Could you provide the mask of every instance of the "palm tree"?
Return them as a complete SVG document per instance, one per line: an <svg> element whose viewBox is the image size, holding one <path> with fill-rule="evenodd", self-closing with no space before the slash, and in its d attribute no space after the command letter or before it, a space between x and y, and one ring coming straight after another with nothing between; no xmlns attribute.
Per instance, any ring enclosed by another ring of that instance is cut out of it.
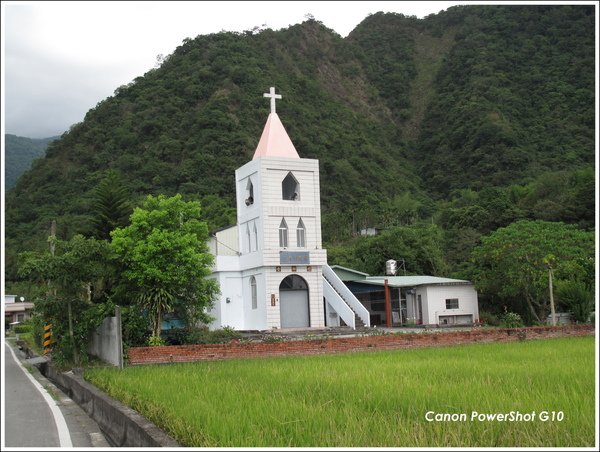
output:
<svg viewBox="0 0 600 452"><path fill-rule="evenodd" d="M153 287L144 290L138 297L138 300L141 305L148 309L150 314L152 317L152 337L160 338L162 319L164 313L170 311L175 298L176 297L165 289L158 287Z"/></svg>

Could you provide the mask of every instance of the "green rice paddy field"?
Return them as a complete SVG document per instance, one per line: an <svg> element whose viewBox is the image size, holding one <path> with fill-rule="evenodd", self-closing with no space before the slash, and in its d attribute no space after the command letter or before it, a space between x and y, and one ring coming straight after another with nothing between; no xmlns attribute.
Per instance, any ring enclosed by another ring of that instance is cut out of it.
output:
<svg viewBox="0 0 600 452"><path fill-rule="evenodd" d="M595 342L592 336L570 338L347 354L256 359L130 367L120 370L112 368L94 368L86 371L85 378L112 396L143 414L185 446L206 447L593 447L595 443ZM437 417L459 420L426 420Z"/></svg>

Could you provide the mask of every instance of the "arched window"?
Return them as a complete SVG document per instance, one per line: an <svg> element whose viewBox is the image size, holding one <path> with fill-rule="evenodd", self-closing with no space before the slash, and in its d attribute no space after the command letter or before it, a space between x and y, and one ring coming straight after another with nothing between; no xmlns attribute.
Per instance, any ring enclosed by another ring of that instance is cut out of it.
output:
<svg viewBox="0 0 600 452"><path fill-rule="evenodd" d="M251 296L252 308L253 310L257 309L257 289L256 280L254 276L250 277Z"/></svg>
<svg viewBox="0 0 600 452"><path fill-rule="evenodd" d="M298 223L297 226L296 232L297 238L297 247L301 248L305 248L306 247L305 236L305 227L303 222L301 218L300 218Z"/></svg>
<svg viewBox="0 0 600 452"><path fill-rule="evenodd" d="M258 249L258 233L256 225L256 223L254 223L253 226L253 230L254 240L253 244L254 246L254 250L257 251Z"/></svg>
<svg viewBox="0 0 600 452"><path fill-rule="evenodd" d="M246 197L245 202L246 206L251 206L254 202L254 196L253 185L250 178L248 180L246 188Z"/></svg>
<svg viewBox="0 0 600 452"><path fill-rule="evenodd" d="M300 188L298 182L291 172L289 172L282 182L282 200L300 200Z"/></svg>
<svg viewBox="0 0 600 452"><path fill-rule="evenodd" d="M280 247L285 248L287 248L288 244L288 227L286 222L284 218L282 220L279 227L279 243Z"/></svg>
<svg viewBox="0 0 600 452"><path fill-rule="evenodd" d="M245 248L248 253L252 252L251 247L251 240L250 231L248 223L246 225L246 244Z"/></svg>

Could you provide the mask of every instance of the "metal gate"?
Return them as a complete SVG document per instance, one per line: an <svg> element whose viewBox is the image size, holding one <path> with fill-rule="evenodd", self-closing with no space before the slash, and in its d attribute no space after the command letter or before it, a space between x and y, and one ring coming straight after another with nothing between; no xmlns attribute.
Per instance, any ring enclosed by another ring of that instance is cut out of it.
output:
<svg viewBox="0 0 600 452"><path fill-rule="evenodd" d="M302 278L296 275L290 275L284 279L280 285L280 314L281 328L298 328L310 326L309 301L308 287L306 281Z"/></svg>

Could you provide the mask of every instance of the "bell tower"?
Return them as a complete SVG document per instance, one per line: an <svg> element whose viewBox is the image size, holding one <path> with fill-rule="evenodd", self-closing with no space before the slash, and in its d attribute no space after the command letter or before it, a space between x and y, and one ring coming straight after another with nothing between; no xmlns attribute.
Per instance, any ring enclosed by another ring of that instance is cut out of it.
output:
<svg viewBox="0 0 600 452"><path fill-rule="evenodd" d="M276 112L275 100L283 97L272 88L264 96L270 98L271 110L252 160L236 170L236 197L240 268L244 298L252 301L244 304L246 329L296 328L324 327L324 315L322 266L326 264L326 250L322 249L319 169L318 160L301 158L296 150Z"/></svg>

